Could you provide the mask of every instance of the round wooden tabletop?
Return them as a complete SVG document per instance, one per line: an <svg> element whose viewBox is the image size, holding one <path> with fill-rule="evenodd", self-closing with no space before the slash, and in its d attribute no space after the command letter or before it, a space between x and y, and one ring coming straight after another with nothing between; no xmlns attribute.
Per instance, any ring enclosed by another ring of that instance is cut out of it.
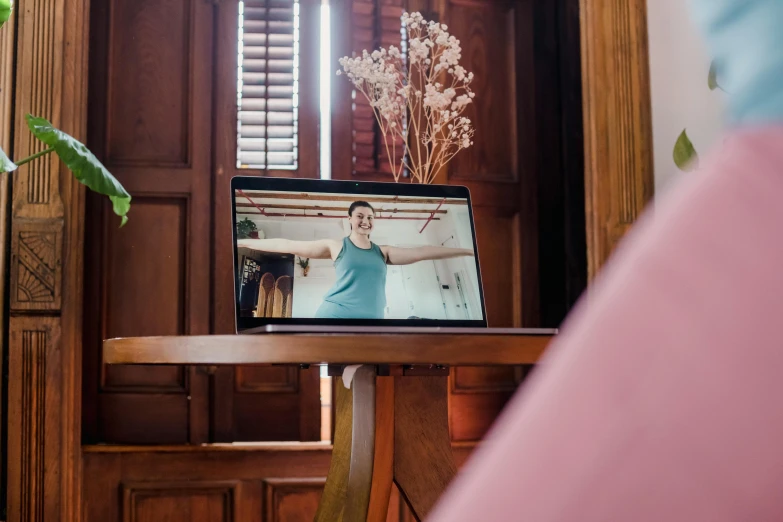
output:
<svg viewBox="0 0 783 522"><path fill-rule="evenodd" d="M519 365L535 363L552 339L551 335L533 334L501 335L471 334L467 335L423 334L266 334L262 335L227 335L121 338L105 340L103 344L103 362L110 364L174 364L181 365L288 364L425 364L474 366L491 365Z"/></svg>

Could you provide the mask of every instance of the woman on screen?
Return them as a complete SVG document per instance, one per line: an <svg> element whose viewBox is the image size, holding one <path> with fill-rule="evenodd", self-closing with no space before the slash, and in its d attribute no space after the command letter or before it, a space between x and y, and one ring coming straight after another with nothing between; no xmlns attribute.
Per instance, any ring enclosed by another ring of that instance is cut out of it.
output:
<svg viewBox="0 0 783 522"><path fill-rule="evenodd" d="M408 248L376 245L369 239L374 227L374 208L366 201L354 201L348 211L351 233L341 241L329 239L306 241L296 241L279 238L271 239L240 239L237 246L264 252L291 254L306 258L321 259L333 259L337 277L337 281L327 293L316 313L316 318L345 319L383 319L386 305L386 285L387 265L407 265L422 261L474 255L474 250L431 246Z"/></svg>

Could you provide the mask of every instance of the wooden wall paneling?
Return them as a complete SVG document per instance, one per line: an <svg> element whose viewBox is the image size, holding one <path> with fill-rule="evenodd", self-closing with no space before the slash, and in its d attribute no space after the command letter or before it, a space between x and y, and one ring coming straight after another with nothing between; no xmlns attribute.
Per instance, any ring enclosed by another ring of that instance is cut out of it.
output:
<svg viewBox="0 0 783 522"><path fill-rule="evenodd" d="M60 412L60 395L62 376L58 365L61 352L59 319L54 317L15 317L11 324L9 366L11 373L9 381L9 409L8 514L9 520L38 521L59 519L61 496L46 485L56 481L59 471L58 461L62 448L62 418L58 415L50 415L50 411Z"/></svg>
<svg viewBox="0 0 783 522"><path fill-rule="evenodd" d="M11 18L0 31L0 148L11 156L13 114L14 42L16 11L14 11ZM5 247L0 252L0 310L0 506L0 514L6 511L6 472L6 456L7 452L6 433L6 379L7 371L5 365L8 341L7 322L7 285L8 253ZM11 187L11 174L3 173L0 177L0 240L4 246L8 244L11 221L10 207Z"/></svg>
<svg viewBox="0 0 783 522"><path fill-rule="evenodd" d="M216 374L221 380L214 392L214 407L225 411L215 418L222 433L216 432L217 440L251 441L255 440L276 441L290 440L313 441L320 440L320 385L319 368L314 366L303 370L296 366L279 366L275 367L236 367L235 375ZM233 386L227 389L222 386L233 382ZM222 398L231 395L229 400L224 403Z"/></svg>
<svg viewBox="0 0 783 522"><path fill-rule="evenodd" d="M238 2L222 2L217 6L215 104L213 200L213 261L212 275L214 296L211 332L219 334L235 333L234 314L233 249L230 226L231 220L230 179L237 175L253 175L315 178L319 176L319 114L318 73L320 22L320 0L300 0L299 131L299 164L297 170L236 169L237 132L236 120ZM211 433L216 441L259 440L300 440L311 441L320 439L320 410L319 377L316 369L300 371L297 367L227 367L217 369L213 379Z"/></svg>
<svg viewBox="0 0 783 522"><path fill-rule="evenodd" d="M449 166L449 180L453 183L459 180L477 180L483 182L517 182L519 172L517 138L518 132L516 102L517 55L519 51L514 45L517 22L516 12L520 7L508 1L483 2L451 0L445 3L445 17L450 32L460 40L463 50L461 64L476 76L470 87L476 92L474 103L466 107L465 114L473 123L478 138L472 147L455 156Z"/></svg>
<svg viewBox="0 0 783 522"><path fill-rule="evenodd" d="M210 301L210 257L211 151L205 145L212 137L212 68L211 64L212 36L212 5L202 2L113 0L109 2L93 2L91 16L91 100L89 145L134 198L129 223L120 230L107 202L91 193L87 208L87 265L90 276L86 281L84 434L85 440L122 443L199 443L208 440L208 375L189 367L108 367L101 363L101 340L116 336L209 334Z"/></svg>
<svg viewBox="0 0 783 522"><path fill-rule="evenodd" d="M64 206L63 299L64 306L61 312L61 344L63 351L61 359L63 420L60 433L62 440L60 459L61 488L63 499L60 520L80 520L82 513L81 421L82 389L84 287L84 266L85 202L86 188L65 169L60 169L61 193ZM83 142L87 140L89 11L89 1L82 0L69 2L64 19L65 40L62 51L64 60L63 79L62 129Z"/></svg>
<svg viewBox="0 0 783 522"><path fill-rule="evenodd" d="M144 522L162 519L173 522L234 522L242 519L236 516L236 508L239 485L237 481L207 481L190 480L186 481L153 481L121 483L122 522Z"/></svg>
<svg viewBox="0 0 783 522"><path fill-rule="evenodd" d="M336 72L342 69L338 61L342 57L352 55L352 12L353 0L330 0L330 28L332 49L330 66L328 70L333 73L331 84L331 140L332 144L331 165L331 179L350 179L353 168L352 105L352 85L345 76L337 76Z"/></svg>
<svg viewBox="0 0 783 522"><path fill-rule="evenodd" d="M79 438L81 303L82 251L68 247L81 244L83 221L82 207L84 189L52 154L19 169L14 173L10 223L4 218L6 230L10 228L10 249L8 299L8 438L8 520L72 520L78 518L81 495ZM3 61L15 52L13 75L5 68L2 88L4 116L13 110L13 157L22 158L44 148L26 130L25 114L44 117L79 140L84 138L86 95L86 33L84 23L87 4L82 0L58 0L41 4L30 1L15 2L16 26L7 25L2 32L15 31L15 51L4 50ZM12 96L8 90L11 80L15 89ZM6 148L10 133L4 133Z"/></svg>
<svg viewBox="0 0 783 522"><path fill-rule="evenodd" d="M270 478L263 481L265 491L264 496L264 522L312 522L318 506L325 483L325 478Z"/></svg>
<svg viewBox="0 0 783 522"><path fill-rule="evenodd" d="M651 109L645 0L580 0L584 131L588 272L592 279L652 196L654 192Z"/></svg>
<svg viewBox="0 0 783 522"><path fill-rule="evenodd" d="M112 447L86 446L84 456L85 495L87 499L83 520L87 522L124 522L132 519L142 522L164 520L227 520L246 522L312 520L329 466L330 448L326 443L299 445L216 445L197 448L178 446L148 448L142 447ZM230 502L233 516L225 518L223 509ZM197 502L206 508L201 513L190 511ZM136 507L135 516L129 516L128 509ZM177 506L181 506L181 511L171 512ZM212 517L203 518L211 512Z"/></svg>
<svg viewBox="0 0 783 522"><path fill-rule="evenodd" d="M392 45L401 48L401 16L404 10L404 0L353 0L350 15L350 51L346 56L360 56L363 50L371 51L380 48L388 49ZM381 132L369 103L364 96L358 93L352 98L353 104L350 119L352 128L350 144L352 148L353 160L350 175L363 179L375 179L386 180L393 179L387 149ZM402 140L398 140L395 150L397 164L402 160L404 150ZM345 179L350 171L340 171L336 178ZM345 76L336 79L353 87Z"/></svg>
<svg viewBox="0 0 783 522"><path fill-rule="evenodd" d="M354 179L366 181L393 181L385 145L374 115L365 97L357 92L354 98L352 85L345 75L332 77L332 179ZM330 71L343 70L337 61L344 56L360 56L363 50L370 52L381 47L388 49L390 45L401 46L401 16L406 7L405 0L336 0L330 3L332 30L332 64ZM398 157L402 157L402 141L397 145Z"/></svg>
<svg viewBox="0 0 783 522"><path fill-rule="evenodd" d="M176 446L85 446L83 455L84 467L84 494L86 501L82 519L86 522L123 522L128 519L126 508L149 500L141 517L137 509L135 521L179 520L186 514L199 490L207 490L206 499L201 501L214 506L224 506L222 493L229 490L233 498L234 520L244 522L294 522L298 520L313 520L329 468L331 449L328 444L315 443L311 444L220 444L198 447ZM411 522L415 520L396 487L392 486L387 522ZM453 445L453 454L458 467L462 466L474 448L474 443ZM183 506L183 513L171 514L171 505L179 501L179 496ZM128 492L139 494L133 502L128 501ZM198 514L184 520L200 520Z"/></svg>

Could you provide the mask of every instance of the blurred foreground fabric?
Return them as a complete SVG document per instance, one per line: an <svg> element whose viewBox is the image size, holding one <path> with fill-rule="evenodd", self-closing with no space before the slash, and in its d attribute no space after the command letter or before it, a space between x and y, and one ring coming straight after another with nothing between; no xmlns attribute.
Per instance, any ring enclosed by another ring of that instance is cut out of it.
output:
<svg viewBox="0 0 783 522"><path fill-rule="evenodd" d="M513 521L547 522L668 521L783 521L783 204L783 126L735 132L719 155L638 223L566 324L538 369L509 406L428 519L436 522Z"/></svg>
<svg viewBox="0 0 783 522"><path fill-rule="evenodd" d="M711 157L638 222L568 320L532 378L517 395L429 518L434 522L503 521L558 522L657 521L783 521L783 239L783 0L692 0L694 18L701 26L718 69L718 78L728 92L730 131Z"/></svg>

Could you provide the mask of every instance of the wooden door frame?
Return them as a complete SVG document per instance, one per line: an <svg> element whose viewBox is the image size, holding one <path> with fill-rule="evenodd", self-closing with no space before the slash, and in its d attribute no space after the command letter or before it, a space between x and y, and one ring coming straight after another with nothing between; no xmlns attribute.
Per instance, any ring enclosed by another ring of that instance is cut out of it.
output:
<svg viewBox="0 0 783 522"><path fill-rule="evenodd" d="M12 198L0 200L0 230L11 230L3 251L8 270L3 274L6 282L4 300L8 317L7 332L3 339L8 365L7 520L79 520L81 511L81 352L85 189L53 155L23 167L11 176ZM57 127L82 140L86 133L89 0L53 0L37 9L33 0L18 0L14 8L15 61L2 60L4 89L13 86L12 105L0 128L9 129L12 157L24 157L34 150L30 133L26 131L25 113L47 118Z"/></svg>
<svg viewBox="0 0 783 522"><path fill-rule="evenodd" d="M625 233L652 198L654 190L653 151L646 0L579 0L581 34L586 223L588 267L588 277L592 279Z"/></svg>
<svg viewBox="0 0 783 522"><path fill-rule="evenodd" d="M2 342L9 355L9 407L14 415L9 416L8 483L27 490L25 497L8 494L8 522L34 517L49 520L81 520L81 418L83 262L85 215L85 190L57 161L41 162L36 171L25 167L13 175L13 198L9 201L0 197L0 231L10 229L3 256L10 246L10 259L0 260L14 276L6 280L8 311L8 333ZM652 139L645 0L579 0L581 37L588 270L592 277L653 194ZM0 79L5 89L14 84L13 113L3 113L0 126L13 140L13 157L21 157L30 148L29 134L24 131L24 112L36 112L79 139L86 138L89 0L52 0L50 10L31 10L32 0L16 1L17 62L0 61ZM46 201L31 201L27 189L34 182L43 187ZM30 301L30 280L40 282L50 291ZM49 266L51 270L29 271L19 278L21 266L32 261ZM46 57L33 64L34 49ZM31 240L43 242L44 249L31 248ZM30 407L21 412L22 394ZM49 82L37 82L34 78L47 78ZM22 436L30 442L21 446ZM0 142L10 140L6 133Z"/></svg>

